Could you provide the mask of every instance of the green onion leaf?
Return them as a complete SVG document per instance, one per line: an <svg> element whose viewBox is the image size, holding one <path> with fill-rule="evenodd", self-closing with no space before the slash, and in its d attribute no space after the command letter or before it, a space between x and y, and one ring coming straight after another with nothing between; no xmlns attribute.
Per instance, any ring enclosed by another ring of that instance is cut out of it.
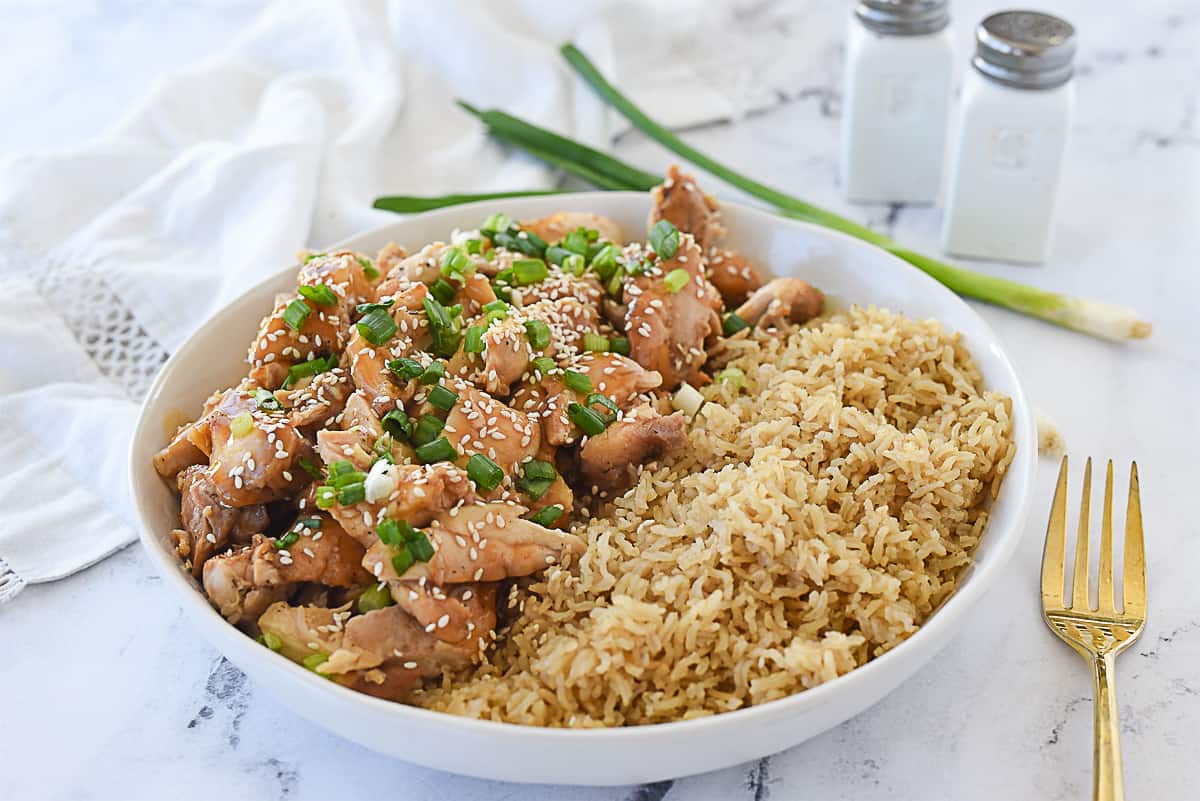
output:
<svg viewBox="0 0 1200 801"><path fill-rule="evenodd" d="M315 285L302 285L298 287L298 293L319 306L331 306L336 305L338 299L336 294L326 284L317 284Z"/></svg>
<svg viewBox="0 0 1200 801"><path fill-rule="evenodd" d="M544 356L540 356L532 360L532 366L543 376L556 368L556 364L553 359Z"/></svg>
<svg viewBox="0 0 1200 801"><path fill-rule="evenodd" d="M547 248L546 255L546 261L561 266L564 264L565 260L574 255L573 251L556 245Z"/></svg>
<svg viewBox="0 0 1200 801"><path fill-rule="evenodd" d="M302 659L302 663L305 667L314 672L320 672L315 669L329 659L329 654L318 652L308 655Z"/></svg>
<svg viewBox="0 0 1200 801"><path fill-rule="evenodd" d="M483 337L485 330L482 326L473 325L466 328L464 339L463 350L468 353L480 353L484 351L484 346Z"/></svg>
<svg viewBox="0 0 1200 801"><path fill-rule="evenodd" d="M352 505L365 500L365 485L363 481L347 484L341 487L337 491L337 497L339 505L346 506Z"/></svg>
<svg viewBox="0 0 1200 801"><path fill-rule="evenodd" d="M369 281L373 281L380 277L380 272L372 263L368 258L361 256L357 259L363 270L365 276Z"/></svg>
<svg viewBox="0 0 1200 801"><path fill-rule="evenodd" d="M402 408L398 407L391 410L381 418L381 423L386 433L396 439L407 440L412 434L412 421Z"/></svg>
<svg viewBox="0 0 1200 801"><path fill-rule="evenodd" d="M263 633L261 638L264 645L273 651L278 652L282 646L282 640L277 634L268 631Z"/></svg>
<svg viewBox="0 0 1200 801"><path fill-rule="evenodd" d="M374 584L363 591L359 596L356 603L358 611L363 614L390 606L395 602L386 584Z"/></svg>
<svg viewBox="0 0 1200 801"><path fill-rule="evenodd" d="M602 281L607 280L616 272L619 265L618 258L620 250L614 245L608 244L596 252L590 263L591 269L597 273Z"/></svg>
<svg viewBox="0 0 1200 801"><path fill-rule="evenodd" d="M441 274L447 278L454 277L460 280L475 273L475 266L465 248L456 246L446 250L442 258L440 270Z"/></svg>
<svg viewBox="0 0 1200 801"><path fill-rule="evenodd" d="M468 254L475 255L482 253L483 245L483 240L479 238L472 238L467 240L466 240L463 246Z"/></svg>
<svg viewBox="0 0 1200 801"><path fill-rule="evenodd" d="M336 483L338 480L353 476L358 472L350 460L339 460L332 463L328 466L328 474L331 481Z"/></svg>
<svg viewBox="0 0 1200 801"><path fill-rule="evenodd" d="M446 387L439 384L431 389L428 394L427 399L430 404L439 409L447 412L451 410L458 399L458 395Z"/></svg>
<svg viewBox="0 0 1200 801"><path fill-rule="evenodd" d="M537 512L527 517L528 520L544 527L549 527L558 521L563 516L564 511L562 506L555 504L543 508Z"/></svg>
<svg viewBox="0 0 1200 801"><path fill-rule="evenodd" d="M324 479L324 476L319 467L304 457L299 457L299 466L312 478L319 481Z"/></svg>
<svg viewBox="0 0 1200 801"><path fill-rule="evenodd" d="M389 370L397 374L402 378L410 380L418 378L423 374L425 368L420 362L410 358L399 358L387 362L386 365Z"/></svg>
<svg viewBox="0 0 1200 801"><path fill-rule="evenodd" d="M534 500L540 499L555 481L558 473L550 462L538 460L531 460L523 465L523 475L516 483L517 488L529 495Z"/></svg>
<svg viewBox="0 0 1200 801"><path fill-rule="evenodd" d="M680 243L680 232L669 220L663 219L657 222L651 227L648 238L652 248L662 261L669 260L675 256Z"/></svg>
<svg viewBox="0 0 1200 801"><path fill-rule="evenodd" d="M282 388L287 389L302 379L314 376L332 369L337 366L337 357L332 354L324 358L315 358L292 366L289 370L288 377Z"/></svg>
<svg viewBox="0 0 1200 801"><path fill-rule="evenodd" d="M508 231L512 224L511 219L502 213L498 213L490 216L486 219L480 228L480 232L490 237L496 233Z"/></svg>
<svg viewBox="0 0 1200 801"><path fill-rule="evenodd" d="M582 276L586 269L586 263L584 257L578 254L573 254L565 259L562 266L563 270L577 276Z"/></svg>
<svg viewBox="0 0 1200 801"><path fill-rule="evenodd" d="M423 300L432 338L432 349L435 354L447 358L452 357L457 350L462 337L460 330L443 304L433 297L427 295Z"/></svg>
<svg viewBox="0 0 1200 801"><path fill-rule="evenodd" d="M301 329L312 312L312 309L303 300L295 299L289 303L282 316L283 322L292 329L297 331Z"/></svg>
<svg viewBox="0 0 1200 801"><path fill-rule="evenodd" d="M490 325L493 321L506 319L510 308L509 304L503 300L497 300L485 304L482 308L486 316L486 324Z"/></svg>
<svg viewBox="0 0 1200 801"><path fill-rule="evenodd" d="M407 545L401 545L392 558L392 565L397 575L401 577L414 564L414 558Z"/></svg>
<svg viewBox="0 0 1200 801"><path fill-rule="evenodd" d="M743 387L745 379L744 373L739 368L730 367L724 369L717 373L715 377L719 381L730 385L735 391L739 390Z"/></svg>
<svg viewBox="0 0 1200 801"><path fill-rule="evenodd" d="M398 522L390 518L384 520L377 525L376 529L376 533L380 541L387 545L392 546L398 545L403 543L403 539Z"/></svg>
<svg viewBox="0 0 1200 801"><path fill-rule="evenodd" d="M435 360L427 367L422 372L419 379L420 383L424 385L432 385L444 378L446 371L445 363L440 361Z"/></svg>
<svg viewBox="0 0 1200 801"><path fill-rule="evenodd" d="M389 299L379 302L375 302L361 303L356 305L355 310L358 315L364 315L376 309L390 309L394 304L394 299Z"/></svg>
<svg viewBox="0 0 1200 801"><path fill-rule="evenodd" d="M305 257L304 262L306 264L317 258L325 257L328 254L321 252L314 252L309 254Z"/></svg>
<svg viewBox="0 0 1200 801"><path fill-rule="evenodd" d="M544 261L540 259L520 259L513 262L513 284L518 286L531 285L542 281L549 276L548 269Z"/></svg>
<svg viewBox="0 0 1200 801"><path fill-rule="evenodd" d="M443 436L416 448L415 452L418 460L425 464L447 461L456 461L458 453L454 446Z"/></svg>
<svg viewBox="0 0 1200 801"><path fill-rule="evenodd" d="M250 412L243 412L232 418L230 422L230 430L231 436L235 439L239 439L246 436L252 432L255 428L254 420Z"/></svg>
<svg viewBox="0 0 1200 801"><path fill-rule="evenodd" d="M670 293L676 294L686 286L690 279L690 275L684 268L677 268L670 271L664 278L664 284Z"/></svg>
<svg viewBox="0 0 1200 801"><path fill-rule="evenodd" d="M429 562L435 554L435 550L424 532L417 530L412 538L407 542L407 548L415 560L422 562Z"/></svg>
<svg viewBox="0 0 1200 801"><path fill-rule="evenodd" d="M321 519L317 517L311 517L298 520L295 525L304 528L312 530L319 529L321 528Z"/></svg>
<svg viewBox="0 0 1200 801"><path fill-rule="evenodd" d="M568 418L588 436L595 436L603 433L606 429L607 425L603 417L593 410L576 402L571 402L568 406Z"/></svg>
<svg viewBox="0 0 1200 801"><path fill-rule="evenodd" d="M500 484L504 476L504 472L492 459L482 454L473 454L468 461L466 471L473 482L481 489L486 492L493 490Z"/></svg>
<svg viewBox="0 0 1200 801"><path fill-rule="evenodd" d="M362 317L356 325L356 329L363 338L373 345L384 345L399 329L388 310L380 308L375 308Z"/></svg>
<svg viewBox="0 0 1200 801"><path fill-rule="evenodd" d="M257 388L254 393L254 399L259 410L274 411L278 411L283 409L283 405L276 397L274 393L269 390L262 388Z"/></svg>
<svg viewBox="0 0 1200 801"><path fill-rule="evenodd" d="M585 400L585 406L590 407L598 404L606 409L606 412L598 412L604 421L606 426L616 420L619 410L614 401L608 397L600 393L590 393Z"/></svg>
<svg viewBox="0 0 1200 801"><path fill-rule="evenodd" d="M324 509L328 509L335 505L337 497L337 491L334 487L327 485L322 485L317 488L315 501L318 508Z"/></svg>
<svg viewBox="0 0 1200 801"><path fill-rule="evenodd" d="M532 347L536 350L541 350L545 348L550 344L551 338L551 333L549 327L544 321L533 319L525 322L524 325L528 339Z"/></svg>
<svg viewBox="0 0 1200 801"><path fill-rule="evenodd" d="M562 247L572 252L586 257L590 243L589 230L581 227L567 234L563 239L561 243Z"/></svg>
<svg viewBox="0 0 1200 801"><path fill-rule="evenodd" d="M610 348L611 343L608 338L593 332L586 332L582 338L582 346L585 351L592 352L607 352Z"/></svg>
<svg viewBox="0 0 1200 801"><path fill-rule="evenodd" d="M630 342L628 338L624 337L615 337L611 339L610 351L612 352L627 356L630 356Z"/></svg>
<svg viewBox="0 0 1200 801"><path fill-rule="evenodd" d="M444 305L451 304L457 294L457 289L443 278L438 278L429 288L430 292L438 301Z"/></svg>
<svg viewBox="0 0 1200 801"><path fill-rule="evenodd" d="M434 415L426 414L421 417L412 435L412 443L416 446L420 446L428 444L434 441L440 434L444 427L443 421Z"/></svg>
<svg viewBox="0 0 1200 801"><path fill-rule="evenodd" d="M294 531L288 531L287 533L275 540L273 544L275 549L284 549L289 547L297 542L300 536L298 532Z"/></svg>
<svg viewBox="0 0 1200 801"><path fill-rule="evenodd" d="M568 389L581 393L590 393L593 387L592 381L588 375L574 370L568 369L564 371L564 382Z"/></svg>
<svg viewBox="0 0 1200 801"><path fill-rule="evenodd" d="M728 337L733 335L740 331L750 327L748 322L735 313L730 312L724 319L722 323L722 331L724 336Z"/></svg>

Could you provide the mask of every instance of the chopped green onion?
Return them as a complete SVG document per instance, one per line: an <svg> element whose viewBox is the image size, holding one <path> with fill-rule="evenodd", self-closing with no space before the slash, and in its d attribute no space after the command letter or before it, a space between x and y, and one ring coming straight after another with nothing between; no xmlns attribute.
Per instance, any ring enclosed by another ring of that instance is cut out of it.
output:
<svg viewBox="0 0 1200 801"><path fill-rule="evenodd" d="M398 577L402 577L405 572L414 564L414 558L407 545L401 545L392 558L392 566Z"/></svg>
<svg viewBox="0 0 1200 801"><path fill-rule="evenodd" d="M289 547L298 541L300 534L295 531L290 531L285 534L274 541L274 548L279 549L284 549Z"/></svg>
<svg viewBox="0 0 1200 801"><path fill-rule="evenodd" d="M453 461L457 459L458 454L456 449L443 435L429 443L417 447L415 452L418 460L425 464L447 461Z"/></svg>
<svg viewBox="0 0 1200 801"><path fill-rule="evenodd" d="M429 288L430 292L438 301L444 305L451 304L457 294L457 289L443 278L438 278Z"/></svg>
<svg viewBox="0 0 1200 801"><path fill-rule="evenodd" d="M386 432L377 437L372 447L372 453L377 457L376 461L381 459L390 464L394 464L391 451L394 443L393 436Z"/></svg>
<svg viewBox="0 0 1200 801"><path fill-rule="evenodd" d="M373 345L383 345L395 334L398 328L390 313L385 309L377 308L372 310L362 317L356 325L356 329L363 338Z"/></svg>
<svg viewBox="0 0 1200 801"><path fill-rule="evenodd" d="M621 293L624 282L624 278L620 270L616 270L612 275L605 288L609 295L617 298Z"/></svg>
<svg viewBox="0 0 1200 801"><path fill-rule="evenodd" d="M595 436L603 433L607 426L602 416L593 410L576 402L571 402L568 406L568 418L588 436Z"/></svg>
<svg viewBox="0 0 1200 801"><path fill-rule="evenodd" d="M462 345L462 349L469 354L479 354L484 353L484 326L478 325L469 325L467 328L467 335L463 337Z"/></svg>
<svg viewBox="0 0 1200 801"><path fill-rule="evenodd" d="M520 259L513 262L513 283L518 286L531 285L542 281L548 277L548 268L543 260L532 259Z"/></svg>
<svg viewBox="0 0 1200 801"><path fill-rule="evenodd" d="M580 393L590 393L593 387L592 381L588 375L574 370L568 369L564 371L564 382L567 388Z"/></svg>
<svg viewBox="0 0 1200 801"><path fill-rule="evenodd" d="M388 434L397 439L408 439L412 434L412 423L405 411L398 407L391 410L381 418L381 423L384 429Z"/></svg>
<svg viewBox="0 0 1200 801"><path fill-rule="evenodd" d="M317 258L323 257L328 254L321 252L314 252L308 254L305 258L304 263L306 264Z"/></svg>
<svg viewBox="0 0 1200 801"><path fill-rule="evenodd" d="M330 480L336 483L338 480L353 476L358 472L350 460L339 460L332 463L328 466L328 473Z"/></svg>
<svg viewBox="0 0 1200 801"><path fill-rule="evenodd" d="M590 263L591 268L600 276L601 280L607 280L617 271L619 250L615 245L609 244L604 246L595 253Z"/></svg>
<svg viewBox="0 0 1200 801"><path fill-rule="evenodd" d="M627 356L629 356L631 352L629 339L625 337L615 337L611 339L610 348L611 352Z"/></svg>
<svg viewBox="0 0 1200 801"><path fill-rule="evenodd" d="M417 530L412 538L408 541L407 546L409 553L418 561L425 562L429 562L435 554L435 550L424 532Z"/></svg>
<svg viewBox="0 0 1200 801"><path fill-rule="evenodd" d="M291 328L297 331L301 329L312 312L312 309L302 299L295 299L288 304L282 316L283 322Z"/></svg>
<svg viewBox="0 0 1200 801"><path fill-rule="evenodd" d="M556 246L550 246L546 252L546 261L557 265L562 266L567 259L576 254L572 251L564 247Z"/></svg>
<svg viewBox="0 0 1200 801"><path fill-rule="evenodd" d="M652 248L662 261L669 260L675 256L680 243L680 233L677 227L668 220L662 218L651 227L648 238Z"/></svg>
<svg viewBox="0 0 1200 801"><path fill-rule="evenodd" d="M434 297L426 296L423 301L432 337L432 349L435 354L447 358L452 357L457 350L462 337L459 327L452 319L445 306Z"/></svg>
<svg viewBox="0 0 1200 801"><path fill-rule="evenodd" d="M486 323L489 327L493 321L506 319L510 308L509 304L503 300L496 300L483 305L481 309L485 312L486 318Z"/></svg>
<svg viewBox="0 0 1200 801"><path fill-rule="evenodd" d="M384 520L377 525L376 529L376 533L380 541L387 545L392 546L402 544L404 540L397 521L389 518Z"/></svg>
<svg viewBox="0 0 1200 801"><path fill-rule="evenodd" d="M582 346L585 351L594 352L607 352L610 348L611 344L608 338L592 332L586 332L582 338Z"/></svg>
<svg viewBox="0 0 1200 801"><path fill-rule="evenodd" d="M412 435L412 443L416 446L422 446L433 442L440 434L444 426L443 421L434 415L426 414L421 417Z"/></svg>
<svg viewBox="0 0 1200 801"><path fill-rule="evenodd" d="M581 227L567 234L563 239L561 243L562 247L572 252L583 256L587 254L590 242L588 229Z"/></svg>
<svg viewBox="0 0 1200 801"><path fill-rule="evenodd" d="M289 370L288 377L282 388L287 389L300 380L328 371L337 365L337 357L331 354L324 358L315 358L292 366Z"/></svg>
<svg viewBox="0 0 1200 801"><path fill-rule="evenodd" d="M271 650L278 652L282 646L282 639L276 634L268 631L262 634L262 643Z"/></svg>
<svg viewBox="0 0 1200 801"><path fill-rule="evenodd" d="M439 384L431 389L428 394L427 399L430 404L439 409L447 412L451 410L458 399L458 395L446 387Z"/></svg>
<svg viewBox="0 0 1200 801"><path fill-rule="evenodd" d="M304 457L300 457L299 460L300 467L309 475L316 480L323 480L324 476L319 467Z"/></svg>
<svg viewBox="0 0 1200 801"><path fill-rule="evenodd" d="M311 517L298 520L295 525L304 528L312 530L321 528L321 519L317 517Z"/></svg>
<svg viewBox="0 0 1200 801"><path fill-rule="evenodd" d="M317 667L325 662L329 659L329 654L318 652L308 655L302 659L302 663L305 667L314 672L318 672Z"/></svg>
<svg viewBox="0 0 1200 801"><path fill-rule="evenodd" d="M722 370L715 375L716 379L721 382L729 385L736 391L740 390L744 385L745 375L739 368L730 367Z"/></svg>
<svg viewBox="0 0 1200 801"><path fill-rule="evenodd" d="M590 408L597 404L605 408L607 411L603 413L599 413L606 425L611 424L616 418L619 412L618 408L614 401L608 397L600 393L592 393L587 396L584 405Z"/></svg>
<svg viewBox="0 0 1200 801"><path fill-rule="evenodd" d="M364 315L376 309L390 309L394 304L394 299L389 299L379 302L358 303L355 308L356 313L360 315Z"/></svg>
<svg viewBox="0 0 1200 801"><path fill-rule="evenodd" d="M555 481L557 477L557 472L551 463L539 460L532 460L523 465L523 477L516 482L517 488L529 495L534 500L540 499Z"/></svg>
<svg viewBox="0 0 1200 801"><path fill-rule="evenodd" d="M477 255L482 252L483 240L479 238L473 238L466 240L463 246L468 254Z"/></svg>
<svg viewBox="0 0 1200 801"><path fill-rule="evenodd" d="M420 383L424 385L432 385L444 378L446 371L445 363L440 361L435 360L427 367L422 372L419 379Z"/></svg>
<svg viewBox="0 0 1200 801"><path fill-rule="evenodd" d="M573 254L565 260L562 266L563 270L577 276L582 276L586 269L586 263L583 256L577 254Z"/></svg>
<svg viewBox="0 0 1200 801"><path fill-rule="evenodd" d="M562 506L555 504L543 508L531 515L527 517L528 520L544 527L549 527L558 521L563 516L564 511Z"/></svg>
<svg viewBox="0 0 1200 801"><path fill-rule="evenodd" d="M254 397L257 407L261 410L278 411L283 409L283 405L276 397L274 393L269 390L262 388L257 388L254 393Z"/></svg>
<svg viewBox="0 0 1200 801"><path fill-rule="evenodd" d="M230 422L230 433L233 438L238 439L246 436L252 432L255 428L254 420L250 412L243 412L232 418Z"/></svg>
<svg viewBox="0 0 1200 801"><path fill-rule="evenodd" d="M327 485L322 485L317 488L315 501L318 508L327 509L335 505L337 498L337 491L334 487Z"/></svg>
<svg viewBox="0 0 1200 801"><path fill-rule="evenodd" d="M347 506L355 504L365 499L365 485L363 480L341 486L337 491L337 498L339 505Z"/></svg>
<svg viewBox="0 0 1200 801"><path fill-rule="evenodd" d="M493 460L482 454L473 454L468 461L466 469L468 475L475 484L485 492L489 492L497 487L503 479L505 473Z"/></svg>
<svg viewBox="0 0 1200 801"><path fill-rule="evenodd" d="M368 258L359 256L357 260L362 267L365 276L369 281L373 281L380 277L380 272L371 262Z"/></svg>
<svg viewBox="0 0 1200 801"><path fill-rule="evenodd" d="M544 376L556 368L556 364L552 358L543 356L539 356L532 360L532 367Z"/></svg>
<svg viewBox="0 0 1200 801"><path fill-rule="evenodd" d="M506 232L511 227L512 223L511 219L507 216L501 213L497 213L490 216L485 220L480 229L481 233L490 236L499 232Z"/></svg>
<svg viewBox="0 0 1200 801"><path fill-rule="evenodd" d="M548 325L542 320L533 319L525 322L524 325L528 339L532 347L536 350L541 350L547 347L551 341L551 333Z"/></svg>
<svg viewBox="0 0 1200 801"><path fill-rule="evenodd" d="M748 322L735 313L730 312L724 319L722 323L722 331L724 336L728 337L733 335L740 331L750 327Z"/></svg>
<svg viewBox="0 0 1200 801"><path fill-rule="evenodd" d="M356 603L358 611L363 614L390 606L395 602L386 584L374 584L363 591L359 596Z"/></svg>
<svg viewBox="0 0 1200 801"><path fill-rule="evenodd" d="M677 268L670 271L664 278L664 285L670 293L676 294L686 286L690 279L690 274L684 268Z"/></svg>
<svg viewBox="0 0 1200 801"><path fill-rule="evenodd" d="M319 284L315 285L302 285L298 287L299 293L305 298L312 301L319 306L329 306L336 305L338 299L335 293L326 284Z"/></svg>
<svg viewBox="0 0 1200 801"><path fill-rule="evenodd" d="M410 380L418 378L423 374L425 368L420 362L410 358L400 358L386 362L387 368L401 377Z"/></svg>
<svg viewBox="0 0 1200 801"><path fill-rule="evenodd" d="M548 247L547 243L531 231L519 231L514 234L510 232L497 232L492 238L495 245L530 256L541 258Z"/></svg>
<svg viewBox="0 0 1200 801"><path fill-rule="evenodd" d="M448 278L453 277L461 279L473 274L475 270L474 263L464 248L455 246L446 250L442 258L440 271L442 275Z"/></svg>

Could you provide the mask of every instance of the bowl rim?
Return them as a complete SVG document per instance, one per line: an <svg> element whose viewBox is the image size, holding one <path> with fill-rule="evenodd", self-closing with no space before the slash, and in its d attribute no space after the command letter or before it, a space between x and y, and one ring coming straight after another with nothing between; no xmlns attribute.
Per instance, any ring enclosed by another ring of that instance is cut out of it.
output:
<svg viewBox="0 0 1200 801"><path fill-rule="evenodd" d="M381 699L345 688L263 647L223 618L195 587L174 555L161 545L151 527L138 476L144 472L138 445L155 431L161 440L161 421L149 419L171 369L189 356L199 336L214 318L295 270L294 264L271 274L229 301L191 332L159 370L140 407L128 453L127 486L135 505L139 538L168 582L184 596L193 616L222 641L215 644L223 656L233 652L235 665L270 657L276 669L289 671L291 680L307 685L307 690L333 703L359 704L364 712L393 716L397 723L427 724L476 733L528 738L532 741L585 742L671 737L679 733L759 722L782 715L800 715L830 700L871 684L906 657L947 642L960 619L996 579L1015 553L1027 515L1036 465L1036 424L1018 375L994 331L972 307L934 279L893 254L882 253L929 291L944 293L946 304L971 318L988 341L971 345L971 352L987 347L1011 383L1012 417L1017 450L1000 491L1014 496L1010 526L994 534L991 520L984 531L995 539L986 563L973 562L966 578L913 634L892 649L834 679L778 699L694 719L598 728L551 727L478 719ZM436 223L438 217L455 217L474 209L485 215L502 205L505 213L565 200L572 205L597 197L611 199L644 199L647 193L616 191L588 192L479 201L411 215L361 232L330 245L328 250L353 248L354 243L419 219ZM768 225L800 228L813 237L845 240L852 249L873 246L847 234L724 199L722 208L733 208Z"/></svg>

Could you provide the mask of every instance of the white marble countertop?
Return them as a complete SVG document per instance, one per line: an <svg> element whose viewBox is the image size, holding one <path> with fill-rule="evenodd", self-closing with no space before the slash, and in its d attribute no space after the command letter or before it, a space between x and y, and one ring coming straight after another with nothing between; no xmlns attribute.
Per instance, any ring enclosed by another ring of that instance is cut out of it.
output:
<svg viewBox="0 0 1200 801"><path fill-rule="evenodd" d="M6 644L0 683L0 797L191 798L637 799L989 799L1086 797L1091 781L1091 686L1086 665L1051 636L1039 619L1037 580L1043 528L1057 464L1043 459L1025 539L1001 583L975 608L975 621L926 669L868 712L784 754L712 774L639 787L598 789L494 784L421 769L371 753L325 732L283 708L195 635L137 545L66 581L31 587L0 611L0 640ZM992 308L978 307L1004 340L1034 403L1058 422L1072 454L1140 459L1149 557L1151 615L1142 639L1117 662L1128 797L1196 798L1195 768L1200 752L1200 521L1184 509L1200 478L1195 459L1200 440L1200 258L1200 8L1191 0L1145 0L1116 9L1086 0L1049 0L1037 4L1075 21L1080 30L1079 105L1063 183L1052 260L1046 267L981 266L992 273L1137 307L1155 324L1152 340L1125 346L1103 343ZM746 118L689 131L690 142L750 174L887 230L916 249L936 253L939 210L847 207L838 195L836 154L844 2L822 2L742 3L702 15L692 28L715 84L729 93ZM157 73L199 58L253 16L256 3L5 3L0 6L0 93L7 101L0 150L75 144L111 122ZM617 141L617 154L645 166L664 163L665 153L635 133ZM995 5L981 0L955 0L956 37L965 50L973 23Z"/></svg>

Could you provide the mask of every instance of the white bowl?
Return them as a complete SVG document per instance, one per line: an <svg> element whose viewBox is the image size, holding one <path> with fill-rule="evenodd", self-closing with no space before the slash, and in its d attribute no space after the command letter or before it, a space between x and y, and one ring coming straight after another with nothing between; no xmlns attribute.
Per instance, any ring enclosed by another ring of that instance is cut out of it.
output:
<svg viewBox="0 0 1200 801"><path fill-rule="evenodd" d="M802 276L843 303L875 304L914 317L933 317L962 334L989 387L1012 397L1017 454L1000 491L972 570L952 597L914 635L895 649L840 678L784 699L703 719L605 730L561 730L478 721L380 700L345 689L266 649L221 619L174 556L168 534L178 523L179 501L153 469L151 459L180 421L196 417L210 391L232 385L245 373L244 354L276 292L292 288L296 269L290 265L219 312L188 339L161 370L145 402L130 450L131 490L138 510L143 544L158 563L169 591L213 645L261 686L308 719L369 748L433 768L490 779L521 782L609 785L654 781L723 768L783 750L843 722L878 701L935 656L967 619L968 610L1002 571L1019 539L1035 465L1036 432L1033 414L1010 363L989 327L968 305L932 279L888 253L845 235L730 203L724 205L729 245L776 274ZM525 220L560 210L592 211L615 219L630 238L642 235L650 204L644 193L597 192L485 202L441 210L401 220L337 245L371 254L391 240L411 249L448 236L453 228L473 229L490 213L500 211Z"/></svg>

